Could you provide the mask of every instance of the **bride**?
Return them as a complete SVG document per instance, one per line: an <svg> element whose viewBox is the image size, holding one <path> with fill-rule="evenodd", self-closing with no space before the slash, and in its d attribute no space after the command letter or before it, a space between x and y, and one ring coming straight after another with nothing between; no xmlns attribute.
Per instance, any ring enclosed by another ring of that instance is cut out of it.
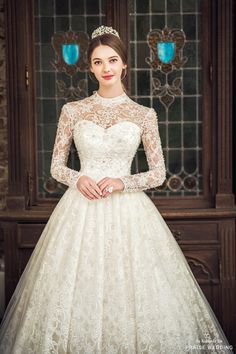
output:
<svg viewBox="0 0 236 354"><path fill-rule="evenodd" d="M128 97L121 82L127 67L127 53L118 33L110 27L101 26L93 32L88 52L88 59L91 73L98 79L99 87L91 96L64 105L60 114L51 165L51 173L54 178L68 187L50 217L31 256L5 312L0 331L0 353L5 354L109 354L232 353L233 349L227 340L218 321L192 273L190 268L181 250L157 208L144 191L161 185L167 177L158 126L157 114L154 109L140 105ZM131 163L142 140L150 170L131 175ZM80 172L67 167L68 155L73 139L80 159Z"/></svg>

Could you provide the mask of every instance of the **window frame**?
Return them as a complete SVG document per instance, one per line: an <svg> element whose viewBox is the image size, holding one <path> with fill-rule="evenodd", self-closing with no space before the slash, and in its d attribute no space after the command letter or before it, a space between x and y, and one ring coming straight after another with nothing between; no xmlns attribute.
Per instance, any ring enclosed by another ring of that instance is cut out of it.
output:
<svg viewBox="0 0 236 354"><path fill-rule="evenodd" d="M6 5L7 39L7 58L8 92L9 142L9 193L7 199L8 207L36 210L40 210L46 208L51 209L56 205L59 199L52 198L40 199L37 195L37 141L35 104L34 45L34 0L26 0L20 7L16 0L9 0ZM232 139L230 139L228 131L224 131L224 135L221 139L221 133L218 128L221 121L221 128L226 120L230 125L230 117L227 117L228 111L222 111L229 99L224 96L221 101L217 100L220 92L227 92L228 84L226 77L220 74L228 58L223 58L221 50L217 44L220 34L217 30L222 16L226 16L226 12L222 14L222 9L229 10L231 4L223 4L222 0L217 5L211 0L203 1L202 34L204 41L202 56L203 87L202 112L203 116L202 131L202 138L203 156L202 160L203 184L203 194L199 196L186 196L182 197L176 196L159 196L151 199L161 209L179 209L183 208L194 209L214 207L217 193L219 202L224 203L222 195L229 194L227 201L232 204L232 191L230 191L230 180L221 194L219 177L222 169L228 166L232 169L230 160L232 148ZM114 26L119 32L129 51L129 14L128 3L124 0L107 0L106 16L108 26ZM131 83L130 72L128 71L126 82L127 91L130 92ZM226 160L219 160L219 156L215 153L216 147L218 152L221 151ZM225 43L229 51L229 43ZM227 30L222 27L222 32Z"/></svg>

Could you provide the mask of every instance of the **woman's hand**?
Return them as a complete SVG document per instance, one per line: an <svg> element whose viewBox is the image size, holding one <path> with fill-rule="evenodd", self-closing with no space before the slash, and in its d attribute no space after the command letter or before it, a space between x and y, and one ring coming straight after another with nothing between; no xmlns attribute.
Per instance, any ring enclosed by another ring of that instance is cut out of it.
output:
<svg viewBox="0 0 236 354"><path fill-rule="evenodd" d="M102 197L102 192L101 190L95 181L91 178L88 176L84 175L80 177L76 185L79 191L87 198L91 200L94 199L101 199Z"/></svg>
<svg viewBox="0 0 236 354"><path fill-rule="evenodd" d="M81 176L77 182L77 187L80 192L87 198L91 200L95 199L99 199L107 197L110 193L109 191L106 191L106 187L113 186L113 191L120 191L124 189L124 185L120 178L114 178L106 177L101 180L97 183L91 178L88 176L84 175L82 176Z"/></svg>
<svg viewBox="0 0 236 354"><path fill-rule="evenodd" d="M102 192L102 197L106 197L111 193L108 191L106 191L106 187L113 186L113 191L122 191L124 188L124 183L120 180L122 179L117 178L105 177L97 183L97 184L99 188Z"/></svg>

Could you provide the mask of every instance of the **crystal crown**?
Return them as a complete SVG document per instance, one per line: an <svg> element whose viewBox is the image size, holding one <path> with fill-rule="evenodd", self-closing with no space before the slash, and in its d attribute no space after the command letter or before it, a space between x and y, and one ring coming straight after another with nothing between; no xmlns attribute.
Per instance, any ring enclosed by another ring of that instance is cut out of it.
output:
<svg viewBox="0 0 236 354"><path fill-rule="evenodd" d="M111 27L105 26L103 25L99 27L93 31L91 37L92 39L98 36L100 36L104 34L111 34L115 35L120 38L118 32Z"/></svg>

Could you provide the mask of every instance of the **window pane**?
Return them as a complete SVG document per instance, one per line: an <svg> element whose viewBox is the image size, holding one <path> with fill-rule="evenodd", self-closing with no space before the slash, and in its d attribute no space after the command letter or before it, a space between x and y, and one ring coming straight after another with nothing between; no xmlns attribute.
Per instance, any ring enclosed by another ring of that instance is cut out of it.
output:
<svg viewBox="0 0 236 354"><path fill-rule="evenodd" d="M132 86L131 90L132 98L137 102L154 108L158 115L159 127L167 170L167 183L163 186L147 192L152 196L163 195L202 195L202 162L201 158L202 144L201 130L202 125L201 100L202 92L200 84L202 72L201 53L201 0L152 0L145 2L145 7L143 0L131 0L130 11L130 20L131 70ZM165 26L171 30L175 28L183 30L186 36L185 44L181 52L182 57L187 57L187 62L178 69L174 67L172 72L167 75L159 70L153 70L150 65L146 62L145 58L153 58L153 54L148 44L147 37L148 32L152 30L163 30ZM164 105L159 96L154 93L153 79L157 80L163 88L170 86L177 77L181 79L180 94L174 94L173 102L168 106ZM144 165L143 150L141 144L135 160L134 171L138 170L136 166Z"/></svg>
<svg viewBox="0 0 236 354"><path fill-rule="evenodd" d="M66 32L70 29L75 32L80 31L87 33L90 37L93 30L99 26L106 23L105 14L105 0L92 0L88 1L76 0L35 0L35 58L36 72L35 76L36 80L36 106L37 134L37 153L38 175L38 194L39 198L49 198L60 197L67 187L54 181L50 174L50 169L53 146L55 139L57 124L61 108L67 101L72 100L81 99L77 97L66 98L69 88L72 87L76 88L84 79L87 84L86 89L86 95L90 94L96 88L89 78L87 73L78 71L75 75L70 76L63 72L58 72L51 63L57 60L54 49L51 43L52 37L55 32ZM79 160L74 145L72 145L68 163L68 166L74 169L80 169ZM64 83L68 89L65 95L59 91L59 85L60 81Z"/></svg>

